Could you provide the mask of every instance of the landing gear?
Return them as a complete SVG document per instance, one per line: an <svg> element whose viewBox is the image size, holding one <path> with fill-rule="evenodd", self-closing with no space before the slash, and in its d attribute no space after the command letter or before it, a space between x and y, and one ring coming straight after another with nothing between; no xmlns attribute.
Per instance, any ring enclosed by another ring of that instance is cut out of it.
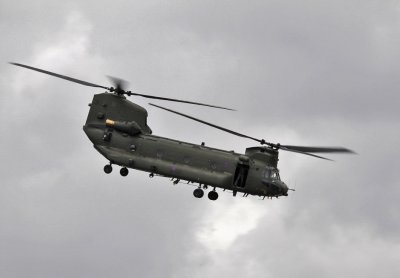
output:
<svg viewBox="0 0 400 278"><path fill-rule="evenodd" d="M180 182L180 179L177 179L173 181L173 184L176 185Z"/></svg>
<svg viewBox="0 0 400 278"><path fill-rule="evenodd" d="M204 195L204 191L200 188L196 188L198 189L195 189L193 193L194 197L198 198L202 198Z"/></svg>
<svg viewBox="0 0 400 278"><path fill-rule="evenodd" d="M121 176L125 177L126 176L127 176L129 172L127 168L125 167L124 167L120 169L120 172Z"/></svg>
<svg viewBox="0 0 400 278"><path fill-rule="evenodd" d="M106 174L110 174L113 170L111 162L110 164L105 165L104 167L104 171ZM121 176L127 176L129 172L127 168L125 167L124 167L120 169L120 172Z"/></svg>
<svg viewBox="0 0 400 278"><path fill-rule="evenodd" d="M113 169L111 165L112 164L108 164L104 166L104 171L106 174L110 174L111 173Z"/></svg>
<svg viewBox="0 0 400 278"><path fill-rule="evenodd" d="M213 190L214 191L210 191L208 194L208 198L213 201L217 200L218 198L218 194L217 192Z"/></svg>

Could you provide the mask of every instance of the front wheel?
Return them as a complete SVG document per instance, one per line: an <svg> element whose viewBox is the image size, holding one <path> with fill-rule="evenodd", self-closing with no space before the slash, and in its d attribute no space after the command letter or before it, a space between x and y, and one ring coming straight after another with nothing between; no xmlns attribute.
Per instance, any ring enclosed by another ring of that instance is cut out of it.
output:
<svg viewBox="0 0 400 278"><path fill-rule="evenodd" d="M120 172L121 176L125 177L126 176L128 175L129 171L126 167L124 167L120 169Z"/></svg>
<svg viewBox="0 0 400 278"><path fill-rule="evenodd" d="M215 191L210 191L208 194L208 198L213 201L217 200L218 198L218 193Z"/></svg>

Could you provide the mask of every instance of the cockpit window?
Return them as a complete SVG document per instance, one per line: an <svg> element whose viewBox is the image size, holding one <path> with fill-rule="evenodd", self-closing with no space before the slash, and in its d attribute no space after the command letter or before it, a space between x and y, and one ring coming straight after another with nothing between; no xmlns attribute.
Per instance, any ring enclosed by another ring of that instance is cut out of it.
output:
<svg viewBox="0 0 400 278"><path fill-rule="evenodd" d="M264 177L268 179L276 180L280 180L279 172L278 169L272 168L266 168L265 172L264 173Z"/></svg>

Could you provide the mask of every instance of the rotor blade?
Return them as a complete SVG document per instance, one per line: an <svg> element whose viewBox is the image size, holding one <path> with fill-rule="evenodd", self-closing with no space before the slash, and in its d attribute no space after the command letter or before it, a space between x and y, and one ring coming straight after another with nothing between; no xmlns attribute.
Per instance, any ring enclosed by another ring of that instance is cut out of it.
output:
<svg viewBox="0 0 400 278"><path fill-rule="evenodd" d="M198 105L216 108L228 110L235 111L234 109L218 106L207 104L195 102L176 99L155 96L143 94L133 93L129 91L125 91L124 88L126 83L124 80L109 76L109 77L115 85L116 89L88 82L74 78L59 74L41 69L22 64L19 63L9 62L10 64L21 67L36 71L53 76L83 85L93 87L103 88L104 89L121 94L124 94L144 97L147 98L163 100L178 102Z"/></svg>
<svg viewBox="0 0 400 278"><path fill-rule="evenodd" d="M318 152L344 152L353 153L352 151L344 148L328 147L327 148L321 147L309 147L297 146L283 145L266 142L264 139L259 139L239 133L207 122L193 117L173 110L150 103L149 105L171 112L176 114L193 120L204 124L218 129L240 137L247 138L258 142L262 144L265 144L273 148L306 155L326 160L334 161L330 159L310 153L311 151Z"/></svg>
<svg viewBox="0 0 400 278"><path fill-rule="evenodd" d="M127 81L116 77L110 76L106 76L110 79L114 86L116 91L126 92L125 89L127 87L128 83Z"/></svg>
<svg viewBox="0 0 400 278"><path fill-rule="evenodd" d="M195 102L183 100L169 98L163 97L154 96L150 95L134 93L131 92L127 95L132 95L139 96L152 99L156 99L170 101L184 103L192 104L197 105L210 107L215 108L223 109L233 111L237 111L234 109L224 107L207 104Z"/></svg>
<svg viewBox="0 0 400 278"><path fill-rule="evenodd" d="M354 151L341 147L323 147L303 146L299 146L285 145L281 145L281 147L285 147L287 149L294 150L302 152L313 153L354 153Z"/></svg>
<svg viewBox="0 0 400 278"><path fill-rule="evenodd" d="M9 63L13 65L23 67L32 70L36 71L53 76L63 79L73 82L83 85L92 87L96 87L105 89L109 90L110 88L92 83L84 81L66 76L48 71L33 67L18 63L10 62Z"/></svg>
<svg viewBox="0 0 400 278"><path fill-rule="evenodd" d="M283 146L281 145L278 147L282 150L283 150L296 153L307 155L322 159L332 161L334 160L330 159L320 156L316 155L306 152L293 149L287 148L285 147L287 146Z"/></svg>
<svg viewBox="0 0 400 278"><path fill-rule="evenodd" d="M207 122L190 116L170 109L166 108L150 103L148 104L150 105L176 114L190 119L204 124L218 129L240 137L251 139L258 142L262 144L266 142L265 141L242 134L225 128L212 124Z"/></svg>

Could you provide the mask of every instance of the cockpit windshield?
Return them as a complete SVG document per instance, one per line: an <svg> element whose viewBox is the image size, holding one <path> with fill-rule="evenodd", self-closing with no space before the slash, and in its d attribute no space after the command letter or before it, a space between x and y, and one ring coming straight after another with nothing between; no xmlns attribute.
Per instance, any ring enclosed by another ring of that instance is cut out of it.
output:
<svg viewBox="0 0 400 278"><path fill-rule="evenodd" d="M264 177L268 179L276 180L280 180L279 171L278 169L274 168L267 167L264 173Z"/></svg>

